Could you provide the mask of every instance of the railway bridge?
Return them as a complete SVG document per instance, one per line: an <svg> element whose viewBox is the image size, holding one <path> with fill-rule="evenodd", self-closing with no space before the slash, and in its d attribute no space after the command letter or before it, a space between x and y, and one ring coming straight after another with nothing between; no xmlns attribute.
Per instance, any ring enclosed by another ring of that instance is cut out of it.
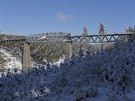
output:
<svg viewBox="0 0 135 101"><path fill-rule="evenodd" d="M130 38L134 38L135 37L135 33L123 33L119 34L112 34L96 35L89 35L83 36L85 35L72 36L68 35L64 37L62 37L60 41L62 41L66 42L67 46L68 46L68 50L67 57L69 60L72 56L72 43L75 42L80 42L95 43L103 43L116 42L120 40L127 40L130 36ZM0 44L1 46L6 45L9 43L13 43L17 44L22 45L23 50L22 51L22 67L23 69L27 69L31 68L31 63L30 48L30 43L35 42L43 43L44 42L50 41L49 39L43 36L39 36L41 37L32 38L34 37L28 38L27 37L25 38L9 39L4 39L0 40ZM56 41L56 40L50 40L52 41ZM58 41L60 40L57 40L57 42Z"/></svg>

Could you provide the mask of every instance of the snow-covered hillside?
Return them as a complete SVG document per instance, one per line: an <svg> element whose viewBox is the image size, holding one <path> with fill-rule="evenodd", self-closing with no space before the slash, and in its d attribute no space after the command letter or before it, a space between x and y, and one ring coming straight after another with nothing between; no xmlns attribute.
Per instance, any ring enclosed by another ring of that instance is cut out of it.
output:
<svg viewBox="0 0 135 101"><path fill-rule="evenodd" d="M22 69L22 65L21 60L18 59L12 55L11 54L10 52L3 48L1 48L0 51L1 55L2 53L2 57L5 61L1 64L0 63L0 67L1 67L7 70L9 69L12 70L16 68L20 70ZM57 61L53 63L55 65L59 66L60 64L64 62L65 57L63 55L63 58L62 58ZM43 64L39 64L33 61L32 62L33 67L36 67L37 68L42 66L46 67L45 63L44 66ZM50 62L51 66L52 64L52 62L51 64ZM45 59L44 61L46 61Z"/></svg>
<svg viewBox="0 0 135 101"><path fill-rule="evenodd" d="M6 61L2 64L1 64L3 68L8 69L14 69L15 68L22 69L22 65L20 60L19 60L15 57L11 55L12 54L7 51L5 50L7 49L2 49L1 47L0 52L2 53L3 59Z"/></svg>
<svg viewBox="0 0 135 101"><path fill-rule="evenodd" d="M124 42L118 43L114 45L114 49L109 49L98 52L95 53L97 54L90 54L85 57L80 55L81 56L74 57L73 56L72 61L65 60L65 62L61 64L59 65L61 66L47 64L46 68L42 67L38 68L34 68L28 71L22 71L22 72L18 74L17 73L11 74L13 73L7 73L7 76L3 75L0 79L0 95L1 101L135 101L135 45L135 41L131 42L132 41L128 42Z"/></svg>

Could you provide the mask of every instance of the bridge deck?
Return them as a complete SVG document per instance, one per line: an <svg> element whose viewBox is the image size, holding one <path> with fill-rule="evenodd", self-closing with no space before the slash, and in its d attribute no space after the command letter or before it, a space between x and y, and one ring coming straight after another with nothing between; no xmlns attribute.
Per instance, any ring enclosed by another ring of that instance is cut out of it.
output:
<svg viewBox="0 0 135 101"><path fill-rule="evenodd" d="M8 39L4 40L0 40L0 44L3 43L16 42L25 42L27 40L25 39Z"/></svg>
<svg viewBox="0 0 135 101"><path fill-rule="evenodd" d="M95 43L108 42L113 42L117 41L121 39L126 39L128 37L132 37L133 34L106 34L104 35L95 35L81 36L71 36L70 35L69 40L74 41L81 41L79 42L84 41L91 43Z"/></svg>
<svg viewBox="0 0 135 101"><path fill-rule="evenodd" d="M27 39L14 39L0 40L0 43L16 42L26 42L26 41L30 43L33 42L41 42L56 41L71 41L75 42L73 41L81 42L85 42L85 41L90 43L94 43L109 42L113 42L117 41L121 39L126 39L128 37L132 37L133 35L133 33L124 33L122 34L112 34L98 35L94 35L82 36L78 35L74 36L70 36L62 37L61 40L57 39L58 38L54 39L56 38L52 39L50 39L43 37L45 38L39 38L29 39L31 40Z"/></svg>

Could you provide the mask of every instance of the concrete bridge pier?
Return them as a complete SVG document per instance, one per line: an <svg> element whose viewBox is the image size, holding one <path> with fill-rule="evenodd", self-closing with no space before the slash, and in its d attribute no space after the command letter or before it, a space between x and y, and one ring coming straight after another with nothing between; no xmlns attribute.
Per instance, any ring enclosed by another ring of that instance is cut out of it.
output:
<svg viewBox="0 0 135 101"><path fill-rule="evenodd" d="M25 42L23 46L23 50L22 55L23 59L22 57L22 69L26 70L31 68L31 60L30 51L30 47L29 43Z"/></svg>
<svg viewBox="0 0 135 101"><path fill-rule="evenodd" d="M68 48L67 51L68 49L67 54L66 58L70 60L71 60L72 54L72 41L70 40L65 42L67 43L66 44Z"/></svg>

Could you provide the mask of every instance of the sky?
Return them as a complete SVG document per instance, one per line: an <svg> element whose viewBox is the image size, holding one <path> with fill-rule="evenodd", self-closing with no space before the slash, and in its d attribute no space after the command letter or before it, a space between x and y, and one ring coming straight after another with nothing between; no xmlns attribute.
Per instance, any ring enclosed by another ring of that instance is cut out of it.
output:
<svg viewBox="0 0 135 101"><path fill-rule="evenodd" d="M0 0L0 27L1 33L16 34L21 35L25 35L37 33L50 32L68 32L74 35L78 35L82 33L83 32L83 28L85 25L88 30L89 34L97 34L99 29L99 23L103 23L104 26L107 33L124 32L127 27L135 25L135 0Z"/></svg>

